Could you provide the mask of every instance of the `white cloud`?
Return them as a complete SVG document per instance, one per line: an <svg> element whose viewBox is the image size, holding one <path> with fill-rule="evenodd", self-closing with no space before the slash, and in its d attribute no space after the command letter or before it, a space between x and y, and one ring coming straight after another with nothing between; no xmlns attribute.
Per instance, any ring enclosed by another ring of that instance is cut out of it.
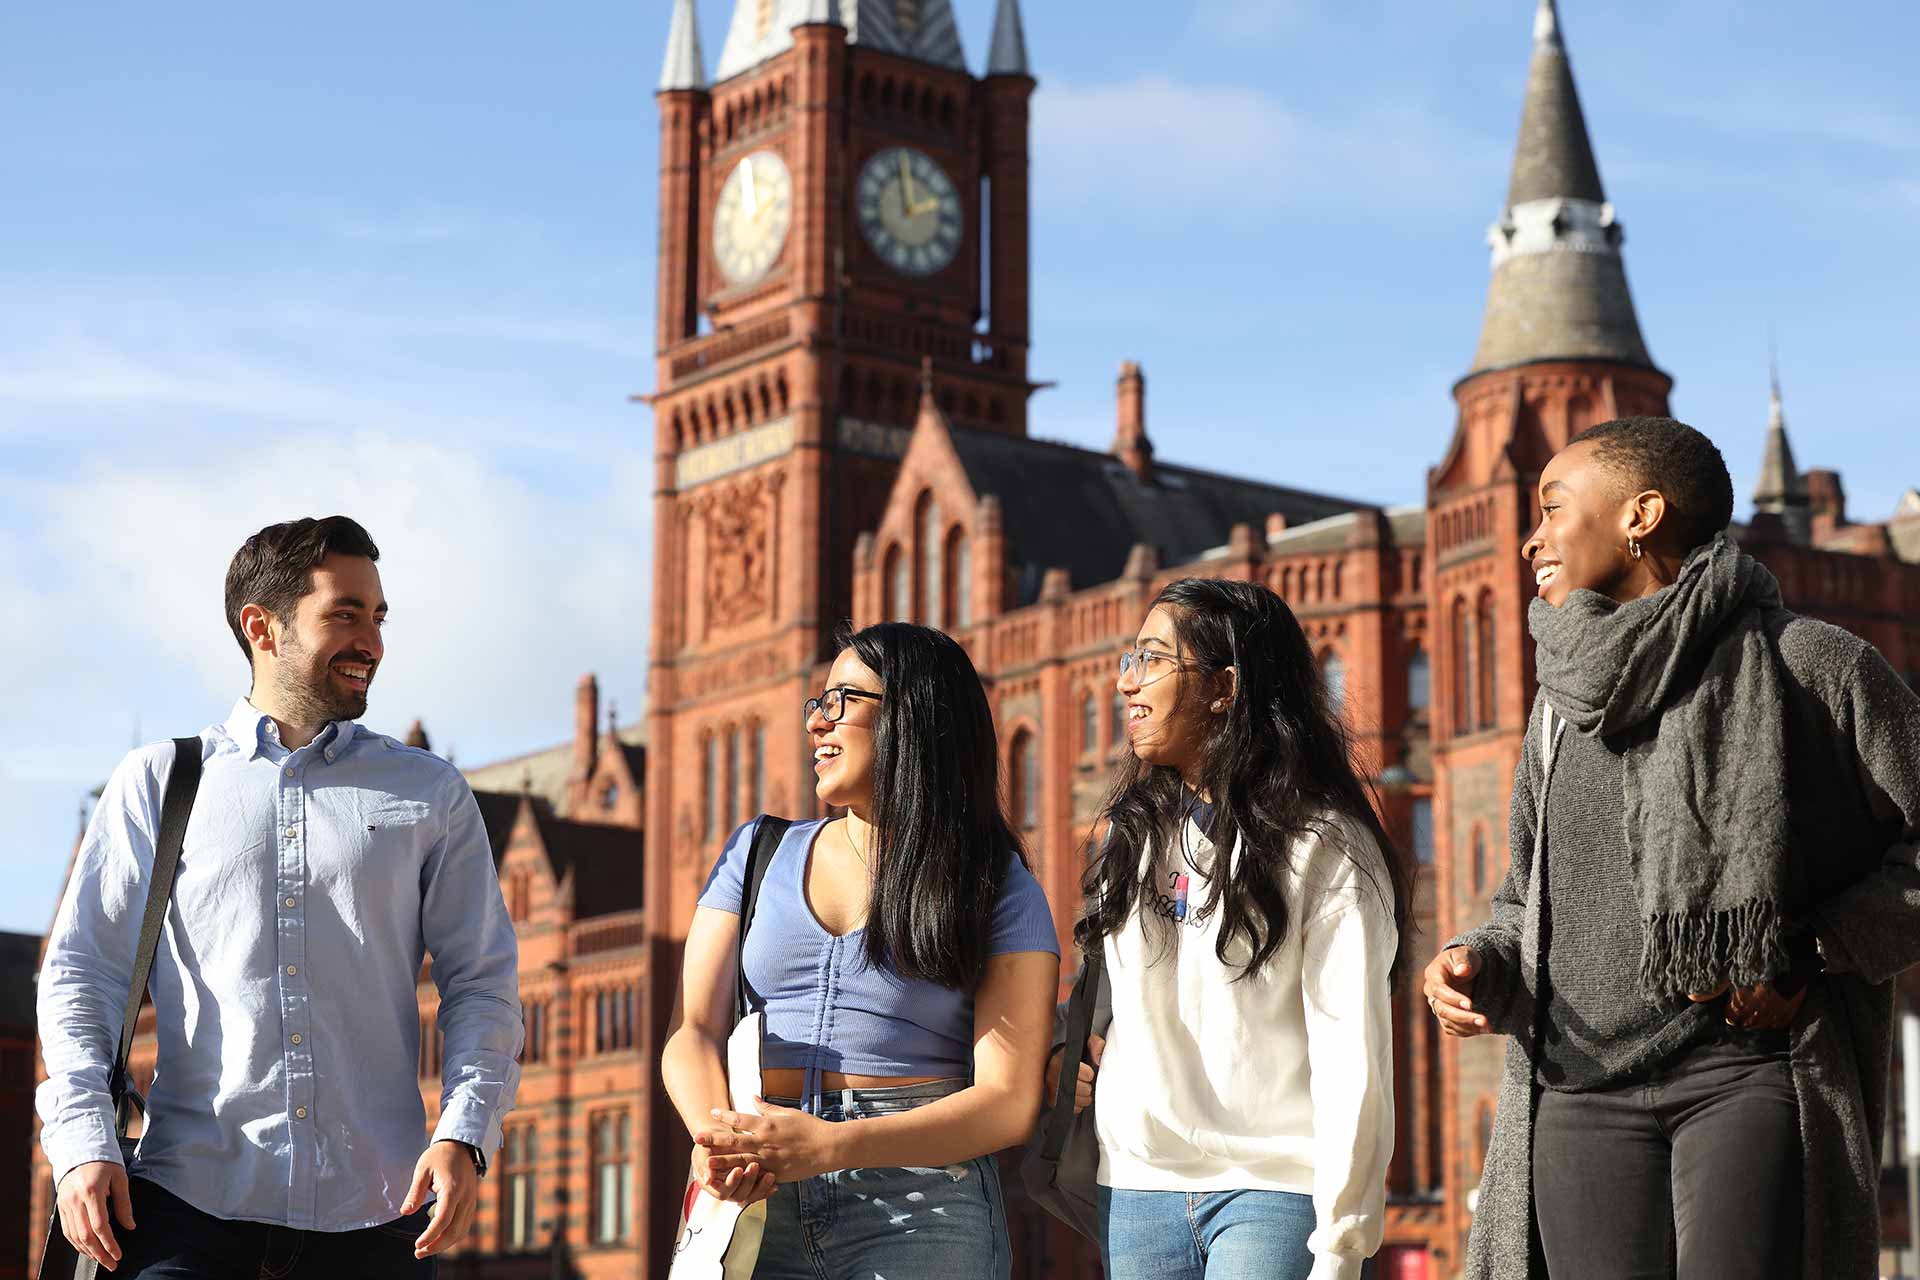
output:
<svg viewBox="0 0 1920 1280"><path fill-rule="evenodd" d="M1391 218L1470 200L1484 203L1505 154L1504 146L1457 131L1436 115L1411 104L1376 104L1329 119L1292 107L1271 92L1228 84L1193 85L1160 74L1111 85L1052 84L1034 103L1037 190L1054 212L1101 216L1119 202L1144 215L1205 213L1212 220L1238 223L1287 211L1343 212Z"/></svg>
<svg viewBox="0 0 1920 1280"><path fill-rule="evenodd" d="M226 563L245 536L266 524L297 515L344 512L363 522L381 545L383 582L394 610L370 719L384 727L402 726L414 715L470 741L543 743L568 731L566 691L580 672L598 667L637 693L646 634L650 512L632 462L618 458L561 493L543 493L514 474L510 461L394 433L290 434L176 462L156 453L133 463L97 467L49 488L37 501L40 543L61 557L64 585L41 591L34 608L70 627L107 627L111 661L192 672L215 713L244 685L244 668L222 614L221 585Z"/></svg>

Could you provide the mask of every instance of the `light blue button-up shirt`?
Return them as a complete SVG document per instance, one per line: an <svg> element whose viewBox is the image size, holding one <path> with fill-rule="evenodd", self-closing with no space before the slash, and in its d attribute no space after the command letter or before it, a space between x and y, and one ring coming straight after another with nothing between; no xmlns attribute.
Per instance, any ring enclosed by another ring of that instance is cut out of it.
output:
<svg viewBox="0 0 1920 1280"><path fill-rule="evenodd" d="M332 723L307 747L288 752L272 721L243 698L226 721L202 733L204 769L150 986L157 1017L158 1063L134 1171L213 1216L327 1231L353 1230L397 1218L428 1133L417 1075L420 1033L416 986L423 958L430 952L444 1042L440 1117L432 1138L467 1141L492 1157L518 1084L522 1025L517 993L517 949L480 814L467 783L449 762L347 722ZM120 1161L108 1081L129 986L173 750L170 742L133 751L113 773L92 816L49 939L37 1000L47 1079L38 1092L42 1145L56 1180L83 1161Z"/></svg>

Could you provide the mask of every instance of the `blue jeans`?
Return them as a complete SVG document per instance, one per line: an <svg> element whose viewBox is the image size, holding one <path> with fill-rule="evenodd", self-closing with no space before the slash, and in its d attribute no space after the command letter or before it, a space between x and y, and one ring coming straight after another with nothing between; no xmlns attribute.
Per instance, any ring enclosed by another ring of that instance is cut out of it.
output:
<svg viewBox="0 0 1920 1280"><path fill-rule="evenodd" d="M988 1155L944 1167L905 1167L844 1170L780 1186L769 1201L767 1223L754 1280L1008 1280L1011 1267L1010 1247L996 1162ZM941 1081L923 1085L829 1092L819 1112L826 1120L849 1122L906 1111L965 1088L965 1081ZM798 1100L769 1099L781 1105L799 1106Z"/></svg>
<svg viewBox="0 0 1920 1280"><path fill-rule="evenodd" d="M138 1175L129 1181L137 1230L114 1229L125 1252L113 1280L301 1280L433 1280L438 1270L435 1259L416 1260L413 1255L414 1240L427 1228L431 1207L386 1224L345 1232L308 1231L252 1222L224 1220L203 1212Z"/></svg>
<svg viewBox="0 0 1920 1280"><path fill-rule="evenodd" d="M1209 1192L1147 1191L1101 1187L1098 1191L1102 1230L1102 1263L1107 1280L1307 1280L1314 1264L1306 1242L1317 1224L1311 1196L1296 1193L1248 1190Z"/></svg>

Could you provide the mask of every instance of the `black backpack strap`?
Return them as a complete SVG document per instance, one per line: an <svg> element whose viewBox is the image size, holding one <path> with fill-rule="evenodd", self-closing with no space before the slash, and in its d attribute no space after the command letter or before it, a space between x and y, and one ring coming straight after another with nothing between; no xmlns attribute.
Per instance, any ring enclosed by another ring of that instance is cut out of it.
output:
<svg viewBox="0 0 1920 1280"><path fill-rule="evenodd" d="M198 736L173 739L174 761L163 797L160 825L133 971L110 1086L120 1130L124 1133L129 1119L128 1103L131 1098L138 1106L138 1095L127 1087L126 1076L138 1015L146 997L148 983L168 910L185 834L202 773L202 742Z"/></svg>
<svg viewBox="0 0 1920 1280"><path fill-rule="evenodd" d="M745 941L757 904L760 888L768 866L781 841L793 824L790 820L761 814L758 818L743 870L742 897L736 951L736 988L735 1021L744 1018L751 1007L749 1000L750 991L745 974L744 959Z"/></svg>
<svg viewBox="0 0 1920 1280"><path fill-rule="evenodd" d="M1058 1088L1043 1125L1042 1158L1056 1165L1061 1158L1076 1116L1074 1108L1079 1064L1085 1061L1100 984L1104 979L1104 944L1085 952L1080 973L1070 997Z"/></svg>

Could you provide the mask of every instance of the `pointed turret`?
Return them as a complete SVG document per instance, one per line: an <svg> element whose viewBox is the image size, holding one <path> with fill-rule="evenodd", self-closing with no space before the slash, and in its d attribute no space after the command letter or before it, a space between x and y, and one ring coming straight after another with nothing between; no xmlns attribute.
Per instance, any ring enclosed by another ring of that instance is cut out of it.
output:
<svg viewBox="0 0 1920 1280"><path fill-rule="evenodd" d="M694 0L674 0L665 56L658 91L667 92L705 89L707 84Z"/></svg>
<svg viewBox="0 0 1920 1280"><path fill-rule="evenodd" d="M1005 75L1031 76L1019 0L999 0L991 39L987 70L988 76Z"/></svg>
<svg viewBox="0 0 1920 1280"><path fill-rule="evenodd" d="M1811 540L1811 502L1807 485L1796 464L1787 435L1776 368L1771 379L1769 421L1760 474L1753 494L1755 515L1770 514L1778 517L1789 541L1803 545Z"/></svg>
<svg viewBox="0 0 1920 1280"><path fill-rule="evenodd" d="M1554 0L1540 0L1535 16L1532 60L1504 215L1489 232L1494 273L1472 373L1550 359L1598 359L1652 368L1627 285L1620 250L1623 234L1604 193L1574 81Z"/></svg>

